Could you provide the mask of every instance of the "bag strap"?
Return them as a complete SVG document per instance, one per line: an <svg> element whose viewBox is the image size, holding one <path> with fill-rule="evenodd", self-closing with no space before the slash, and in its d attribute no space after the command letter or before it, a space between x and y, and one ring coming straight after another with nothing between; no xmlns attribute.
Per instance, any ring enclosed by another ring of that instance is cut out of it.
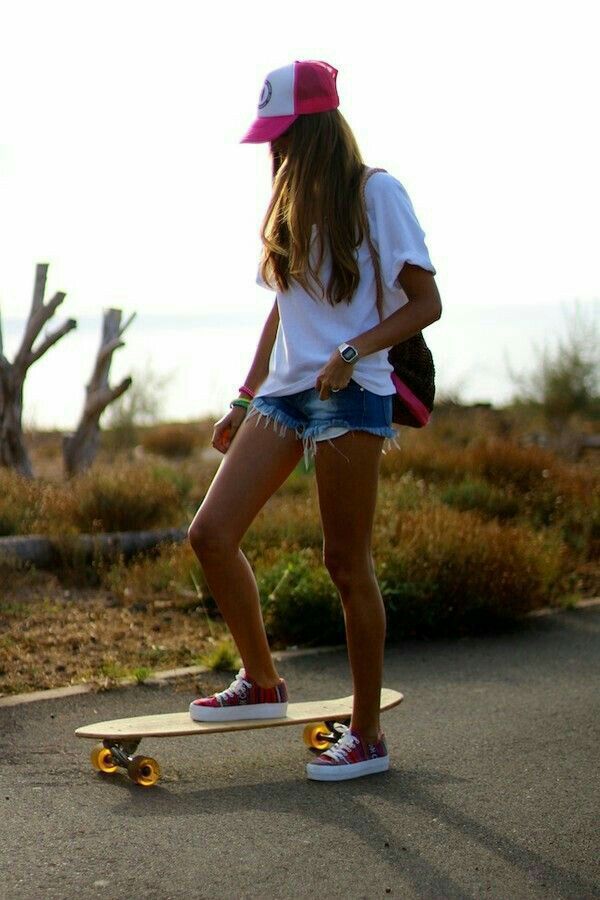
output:
<svg viewBox="0 0 600 900"><path fill-rule="evenodd" d="M362 176L361 191L363 222L364 231L370 253L375 276L376 292L376 304L381 322L383 319L383 289L379 256L372 242L367 212L366 195L365 191L367 182L371 176L378 172L386 172L387 170L380 168L373 168L365 167L365 171Z"/></svg>

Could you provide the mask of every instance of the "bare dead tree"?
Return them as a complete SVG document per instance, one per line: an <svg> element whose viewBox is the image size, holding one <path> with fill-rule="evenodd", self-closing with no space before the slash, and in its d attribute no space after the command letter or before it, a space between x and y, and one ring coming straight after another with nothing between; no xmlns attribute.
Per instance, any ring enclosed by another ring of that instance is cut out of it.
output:
<svg viewBox="0 0 600 900"><path fill-rule="evenodd" d="M65 476L68 478L90 467L98 451L100 430L99 419L106 407L120 396L130 387L132 380L129 376L123 379L119 385L111 388L108 382L110 368L114 351L125 344L120 338L135 316L134 312L121 328L122 310L110 308L104 311L102 337L91 378L86 387L86 398L83 411L76 431L63 437L63 460Z"/></svg>
<svg viewBox="0 0 600 900"><path fill-rule="evenodd" d="M26 477L33 477L31 465L23 437L22 422L23 386L29 367L62 337L77 326L76 320L68 318L62 326L52 333L47 332L36 348L32 348L44 325L53 315L66 296L64 292L57 292L48 303L44 304L44 298L48 268L48 263L39 263L36 268L36 272L32 303L21 344L11 364L4 354L1 321L0 319L0 465L16 470Z"/></svg>

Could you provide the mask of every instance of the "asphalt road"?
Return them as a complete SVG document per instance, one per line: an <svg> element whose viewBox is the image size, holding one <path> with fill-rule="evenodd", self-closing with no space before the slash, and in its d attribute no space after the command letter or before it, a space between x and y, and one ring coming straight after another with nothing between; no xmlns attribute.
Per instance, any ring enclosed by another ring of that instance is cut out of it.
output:
<svg viewBox="0 0 600 900"><path fill-rule="evenodd" d="M407 641L387 652L385 684L405 692L405 702L384 717L393 768L387 773L338 784L315 783L305 779L304 764L310 756L296 728L147 741L140 748L161 761L164 777L153 789L138 788L121 775L103 776L92 770L87 759L92 743L74 738L75 727L101 719L185 709L193 695L188 688L135 688L0 709L0 898L265 898L326 897L469 898L588 898L600 896L598 858L598 694L600 609L586 609L533 620L503 635L434 642ZM280 665L294 700L341 696L351 692L345 653L289 660ZM224 687L228 679L215 678L211 687Z"/></svg>

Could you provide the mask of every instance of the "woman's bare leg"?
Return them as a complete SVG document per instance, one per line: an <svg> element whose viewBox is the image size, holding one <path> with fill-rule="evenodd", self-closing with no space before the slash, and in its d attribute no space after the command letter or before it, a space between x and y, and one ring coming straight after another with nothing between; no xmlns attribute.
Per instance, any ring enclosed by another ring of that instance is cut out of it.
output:
<svg viewBox="0 0 600 900"><path fill-rule="evenodd" d="M318 443L315 464L319 503L324 536L323 553L324 562L340 594L344 612L349 659L353 678L354 703L352 725L365 739L376 740L380 729L380 697L386 624L384 605L375 572L371 549L373 523L376 505L381 453L384 439L368 432L352 431L332 440L332 446L325 441ZM347 462L333 444L348 458Z"/></svg>
<svg viewBox="0 0 600 900"><path fill-rule="evenodd" d="M302 456L302 442L291 428L282 437L270 424L265 428L262 423L257 428L255 419L244 421L230 445L203 501L188 529L188 537L201 565L208 585L237 645L247 673L262 687L272 687L278 682L278 674L274 666L264 626L255 576L240 546L242 538L266 502L287 478Z"/></svg>

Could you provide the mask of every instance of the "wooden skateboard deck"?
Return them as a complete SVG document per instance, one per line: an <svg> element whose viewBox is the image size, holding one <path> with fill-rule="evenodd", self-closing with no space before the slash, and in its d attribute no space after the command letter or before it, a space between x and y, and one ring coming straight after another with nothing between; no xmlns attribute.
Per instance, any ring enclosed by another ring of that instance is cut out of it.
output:
<svg viewBox="0 0 600 900"><path fill-rule="evenodd" d="M174 713L126 718L96 723L78 728L75 733L78 737L93 739L139 739L151 737L170 737L235 731L300 724L320 721L345 719L351 717L353 696L338 699L288 704L287 717L279 718L238 720L226 722L195 722L190 717L189 712ZM385 711L399 704L404 697L400 692L384 688L381 693L381 710Z"/></svg>
<svg viewBox="0 0 600 900"><path fill-rule="evenodd" d="M131 779L143 786L152 786L160 776L159 764L149 757L133 756L142 738L162 738L237 731L305 724L304 737L305 743L312 748L321 752L341 738L342 730L336 730L335 725L351 719L353 695L344 698L288 704L286 717L280 718L238 720L227 722L194 722L186 712L126 718L95 723L77 728L75 732L77 737L102 741L92 752L92 763L97 770L111 774L120 767L126 769ZM389 689L381 689L380 711L386 711L400 704L403 699L402 693Z"/></svg>

